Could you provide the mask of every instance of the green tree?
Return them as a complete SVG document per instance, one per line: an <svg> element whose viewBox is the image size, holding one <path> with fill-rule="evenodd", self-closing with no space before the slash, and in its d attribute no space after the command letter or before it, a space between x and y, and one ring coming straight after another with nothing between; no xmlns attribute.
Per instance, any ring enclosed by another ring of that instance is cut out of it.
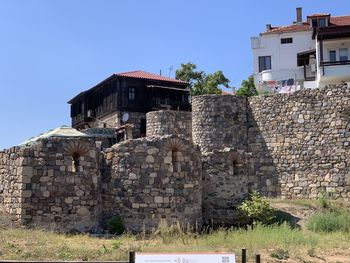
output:
<svg viewBox="0 0 350 263"><path fill-rule="evenodd" d="M258 94L257 90L254 84L254 79L253 75L250 75L247 80L243 80L241 86L241 88L237 90L236 94L237 96L248 97L259 95Z"/></svg>
<svg viewBox="0 0 350 263"><path fill-rule="evenodd" d="M181 64L180 68L176 70L176 79L187 81L189 83L192 97L193 96L207 94L220 94L221 92L220 86L225 86L223 87L229 88L229 81L220 70L213 73L206 74L204 71L198 71L197 66L193 63L189 62L185 64Z"/></svg>

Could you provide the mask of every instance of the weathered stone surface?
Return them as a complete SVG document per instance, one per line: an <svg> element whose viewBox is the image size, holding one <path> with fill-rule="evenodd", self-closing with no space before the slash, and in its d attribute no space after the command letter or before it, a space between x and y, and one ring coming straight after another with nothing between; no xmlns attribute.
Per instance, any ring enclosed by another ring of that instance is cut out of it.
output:
<svg viewBox="0 0 350 263"><path fill-rule="evenodd" d="M80 158L78 171L74 172L67 168L73 165L73 152L67 152L66 148L73 140L61 138L50 138L39 141L30 147L16 147L0 152L0 184L4 187L0 192L0 203L6 212L17 215L19 220L25 224L38 226L65 232L74 229L85 231L98 227L99 210L96 204L100 205L99 185L98 181L93 179L100 175L99 166L99 154L95 146L95 142L87 139L80 139L79 144ZM89 211L93 211L91 215Z"/></svg>
<svg viewBox="0 0 350 263"><path fill-rule="evenodd" d="M113 168L103 178L103 213L107 218L119 214L130 231L142 231L142 229L150 229L157 226L160 220L164 219L171 223L178 221L183 224L201 224L202 214L201 162L199 149L186 139L173 135L159 137L145 138L127 141L116 145L105 154L107 166ZM137 179L131 182L130 177L134 178L137 174Z"/></svg>
<svg viewBox="0 0 350 263"><path fill-rule="evenodd" d="M161 111L147 114L148 133L151 137L122 142L100 153L92 139L52 138L42 140L29 147L14 147L0 152L0 204L3 211L14 215L22 224L35 225L61 231L75 229L86 231L99 229L99 223L119 214L129 230L136 231L156 227L160 220L164 219L171 223L178 221L185 224L206 223L231 224L238 215L236 205L254 189L265 195L287 198L317 198L326 192L331 198L350 200L350 175L349 171L350 155L350 89L345 85L323 89L303 90L290 94L254 97L249 99L226 95L208 95L193 97L192 124L191 113ZM131 115L136 119L145 118L144 113ZM78 153L79 159L73 160L74 149Z"/></svg>
<svg viewBox="0 0 350 263"><path fill-rule="evenodd" d="M162 110L160 111L156 111L150 112L146 114L147 122L147 137L157 136L172 135L177 135L182 136L190 140L192 139L192 116L191 112L163 110Z"/></svg>
<svg viewBox="0 0 350 263"><path fill-rule="evenodd" d="M262 96L250 98L248 102L248 151L252 151L253 155L251 159L252 168L250 172L255 177L254 181L257 185L257 190L268 196L281 196L291 198L315 198L324 192L328 192L331 197L338 198L341 191L349 191L344 188L340 189L335 186L346 186L345 175L349 168L349 163L345 164L344 160L349 160L350 152L346 143L350 141L349 131L350 101L350 88L344 85L319 89L307 89L286 95ZM256 144L261 145L257 152L252 145Z"/></svg>

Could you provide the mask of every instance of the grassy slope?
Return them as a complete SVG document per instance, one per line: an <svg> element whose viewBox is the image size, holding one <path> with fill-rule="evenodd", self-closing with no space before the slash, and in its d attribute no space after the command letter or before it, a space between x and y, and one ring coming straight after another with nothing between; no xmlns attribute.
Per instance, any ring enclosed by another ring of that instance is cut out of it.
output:
<svg viewBox="0 0 350 263"><path fill-rule="evenodd" d="M243 230L219 230L207 235L187 234L164 227L151 237L126 235L111 239L103 239L91 237L84 235L67 236L39 230L16 229L8 227L0 228L0 259L20 259L31 260L35 259L46 260L125 260L129 251L155 251L159 252L166 251L235 251L238 255L242 247L247 249L251 256L255 253L262 253L263 262L276 262L269 256L275 251L288 251L290 258L287 262L326 262L350 262L350 233L315 233L304 230L292 229L285 225L277 227L265 227L259 226L253 229Z"/></svg>

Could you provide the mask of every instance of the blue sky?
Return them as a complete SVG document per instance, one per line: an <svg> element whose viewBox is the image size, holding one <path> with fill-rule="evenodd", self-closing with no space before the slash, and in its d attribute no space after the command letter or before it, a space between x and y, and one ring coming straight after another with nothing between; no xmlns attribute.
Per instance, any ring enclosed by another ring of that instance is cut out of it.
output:
<svg viewBox="0 0 350 263"><path fill-rule="evenodd" d="M210 72L221 69L231 81L231 85L239 88L240 82L252 73L252 57L249 38L265 30L265 24L280 25L288 24L295 20L295 8L299 6L303 7L303 18L308 14L319 12L329 12L333 15L350 14L350 4L349 0L315 1L311 0L297 1L273 1L191 0L123 0L0 0L0 86L1 95L0 111L2 115L0 134L0 149L16 145L30 137L64 124L70 125L69 106L66 102L80 92L89 88L114 73L141 69L147 71L157 73L162 69L163 75L174 77L174 71L183 63L190 61L198 65L199 69ZM169 72L171 65L175 69Z"/></svg>

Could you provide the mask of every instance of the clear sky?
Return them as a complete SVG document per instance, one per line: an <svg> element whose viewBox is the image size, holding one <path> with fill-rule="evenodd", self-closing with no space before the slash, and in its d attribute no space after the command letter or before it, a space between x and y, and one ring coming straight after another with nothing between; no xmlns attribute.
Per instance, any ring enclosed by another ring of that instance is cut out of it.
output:
<svg viewBox="0 0 350 263"><path fill-rule="evenodd" d="M143 70L156 73L162 70L163 75L174 77L174 71L181 63L192 62L198 65L199 69L210 72L221 69L231 81L231 85L239 87L242 80L252 73L252 56L250 46L250 37L257 35L265 30L265 24L280 25L289 24L295 20L295 8L299 6L303 7L303 19L308 14L319 12L329 12L333 15L341 15L350 14L350 0L311 0L297 1L247 0L243 1L223 0L69 0L0 0L0 99L0 110L2 118L0 130L0 149L19 144L30 137L64 124L70 125L69 106L66 102L80 92L89 88L116 72Z"/></svg>

